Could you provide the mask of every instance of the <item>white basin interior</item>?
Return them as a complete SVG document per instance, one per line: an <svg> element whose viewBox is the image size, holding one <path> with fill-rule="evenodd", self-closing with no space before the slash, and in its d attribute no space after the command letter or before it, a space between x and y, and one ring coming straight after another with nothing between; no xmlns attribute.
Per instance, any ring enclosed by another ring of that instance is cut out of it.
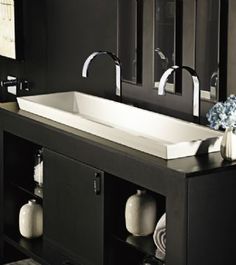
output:
<svg viewBox="0 0 236 265"><path fill-rule="evenodd" d="M170 159L194 155L201 153L207 153L221 150L220 145L222 133L217 131L212 130L206 127L187 122L174 118L120 103L94 96L78 92L66 92L62 93L57 93L17 98L20 109L36 114L55 121L87 132L130 147L166 159Z"/></svg>

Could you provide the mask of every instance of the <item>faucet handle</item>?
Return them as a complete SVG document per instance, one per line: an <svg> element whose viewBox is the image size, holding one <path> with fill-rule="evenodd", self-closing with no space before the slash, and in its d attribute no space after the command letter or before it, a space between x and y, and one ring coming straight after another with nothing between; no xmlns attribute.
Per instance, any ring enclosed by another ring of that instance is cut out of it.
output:
<svg viewBox="0 0 236 265"><path fill-rule="evenodd" d="M29 91L30 89L30 85L29 81L21 79L14 78L16 79L8 80L4 80L0 81L0 86L3 88L7 88L11 86L15 86L19 88L21 90Z"/></svg>

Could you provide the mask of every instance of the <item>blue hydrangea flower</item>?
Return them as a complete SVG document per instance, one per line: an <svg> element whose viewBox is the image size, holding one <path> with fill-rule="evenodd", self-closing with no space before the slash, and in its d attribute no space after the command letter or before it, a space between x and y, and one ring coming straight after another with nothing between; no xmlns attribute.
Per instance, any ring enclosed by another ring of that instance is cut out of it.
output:
<svg viewBox="0 0 236 265"><path fill-rule="evenodd" d="M236 127L236 96L234 95L230 95L225 102L219 102L214 105L209 111L206 116L210 124L210 127L217 130L221 127L224 128L232 127Z"/></svg>

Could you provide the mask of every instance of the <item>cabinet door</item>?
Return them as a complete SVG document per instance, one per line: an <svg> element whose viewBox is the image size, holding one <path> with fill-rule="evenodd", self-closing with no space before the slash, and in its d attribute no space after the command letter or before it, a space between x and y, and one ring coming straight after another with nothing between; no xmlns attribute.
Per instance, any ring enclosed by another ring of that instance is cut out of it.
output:
<svg viewBox="0 0 236 265"><path fill-rule="evenodd" d="M89 166L46 149L43 156L44 160L44 237L52 242L63 251L70 255L80 263L84 265L88 264L103 265L103 250L104 246L103 225L103 203L104 199L103 190L103 173L100 171Z"/></svg>

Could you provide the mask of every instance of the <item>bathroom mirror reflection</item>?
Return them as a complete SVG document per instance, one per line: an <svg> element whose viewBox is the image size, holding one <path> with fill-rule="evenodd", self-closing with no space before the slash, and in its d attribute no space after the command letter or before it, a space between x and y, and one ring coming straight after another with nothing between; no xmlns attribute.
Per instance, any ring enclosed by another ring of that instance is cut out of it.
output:
<svg viewBox="0 0 236 265"><path fill-rule="evenodd" d="M117 48L117 53L122 63L122 76L124 81L129 82L136 84L142 82L142 21L143 13L142 0L118 0L118 13L117 34L118 32L117 41L118 39Z"/></svg>
<svg viewBox="0 0 236 265"><path fill-rule="evenodd" d="M209 101L216 101L224 99L227 85L227 36L228 14L228 1L216 0L195 0L191 1L191 6L182 0L118 0L117 47L117 53L122 63L122 77L123 81L129 84L132 89L136 84L140 87L151 87L158 90L161 77L168 68L174 65L181 66L187 64L183 62L183 54L186 61L191 60L191 65L186 65L195 69L199 77L201 93L201 99ZM169 78L165 88L167 92L172 93L181 94L183 84L181 71L177 71L172 75ZM186 25L191 21L190 29L186 32ZM183 51L183 45L188 48ZM188 11L189 7L191 12Z"/></svg>
<svg viewBox="0 0 236 265"><path fill-rule="evenodd" d="M182 25L182 5L181 1L171 0L155 0L155 16L154 49L154 84L155 88L158 88L160 79L164 72L170 67L174 65L181 65L182 55L182 31L181 33ZM174 74L170 76L166 85L166 90L169 92L176 92L175 85L175 80L180 77Z"/></svg>
<svg viewBox="0 0 236 265"><path fill-rule="evenodd" d="M195 53L196 71L198 74L201 84L201 97L206 99L213 100L218 100L219 84L219 64L220 56L219 52L220 36L220 1L212 0L197 0L196 3L196 48Z"/></svg>

